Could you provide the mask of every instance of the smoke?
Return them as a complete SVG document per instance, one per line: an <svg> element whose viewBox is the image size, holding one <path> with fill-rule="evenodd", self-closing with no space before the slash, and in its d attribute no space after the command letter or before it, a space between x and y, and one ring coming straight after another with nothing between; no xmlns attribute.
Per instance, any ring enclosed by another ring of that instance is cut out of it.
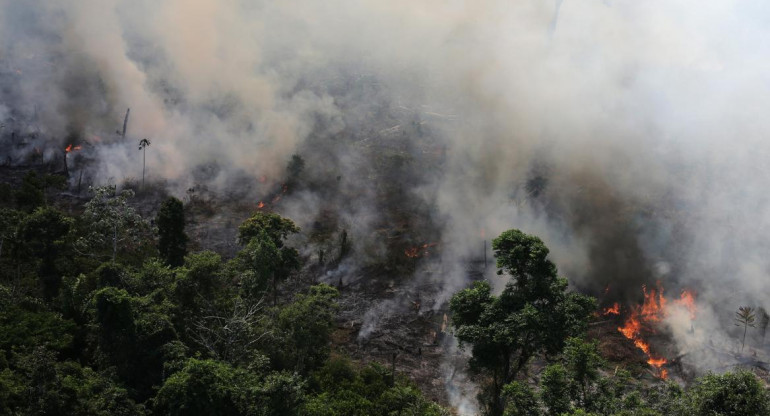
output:
<svg viewBox="0 0 770 416"><path fill-rule="evenodd" d="M307 160L307 174L320 186L302 191L284 206L307 230L320 217L331 216L350 233L362 262L394 254L383 241L394 236L422 244L435 236L404 235L382 229L438 228L445 263L478 256L482 242L513 226L543 237L560 269L579 288L598 293L608 286L614 299L638 300L640 284L662 281L667 288L693 287L698 293L703 327L726 331L733 310L742 304L760 305L768 299L770 204L765 187L770 177L767 107L769 103L768 6L758 0L590 1L332 0L328 1L150 0L0 0L0 118L2 140L14 147L3 155L20 160L22 150L74 140L92 145L98 162L89 173L96 181L140 176L138 138L150 137L147 160L149 177L165 179L176 194L199 182L225 193L245 185L263 192L280 183L289 155L298 152ZM448 267L443 298L468 282L463 267ZM127 139L117 135L128 107L131 111ZM392 208L382 195L399 195L405 202L401 209ZM683 346L694 342L688 331L673 331Z"/></svg>

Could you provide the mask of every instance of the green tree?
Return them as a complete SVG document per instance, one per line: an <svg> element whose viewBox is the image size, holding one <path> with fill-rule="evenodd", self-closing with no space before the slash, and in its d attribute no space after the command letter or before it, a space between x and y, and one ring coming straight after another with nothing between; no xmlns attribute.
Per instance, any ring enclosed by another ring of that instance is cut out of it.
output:
<svg viewBox="0 0 770 416"><path fill-rule="evenodd" d="M497 260L498 274L508 274L511 278L500 296L493 296L488 282L476 282L473 286L454 295L450 302L453 324L456 329L456 336L462 345L472 345L471 369L488 375L490 380L485 389L487 412L494 416L502 415L503 410L501 396L503 386L511 382L533 356L539 353L554 355L560 351L569 336L579 335L585 330L589 316L595 308L595 300L579 294L567 292L567 280L558 277L555 265L547 258L548 250L541 240L517 230L508 230L493 241L493 247Z"/></svg>
<svg viewBox="0 0 770 416"><path fill-rule="evenodd" d="M161 256L167 264L173 267L181 266L184 262L184 258L187 253L187 247L188 237L185 233L185 222L184 207L181 201L172 197L170 197L163 202L157 215L158 239L158 249Z"/></svg>
<svg viewBox="0 0 770 416"><path fill-rule="evenodd" d="M567 340L564 352L565 359L570 377L575 386L577 393L575 397L576 401L583 407L592 410L591 399L592 387L600 378L599 369L604 362L598 351L598 345L597 341L587 342L579 338L573 338Z"/></svg>
<svg viewBox="0 0 770 416"><path fill-rule="evenodd" d="M46 207L37 209L30 215L25 218L21 225L20 235L28 254L39 260L38 274L42 282L43 292L47 299L51 299L57 295L61 284L61 276L59 271L58 262L64 250L66 243L65 239L69 234L73 224L73 220L55 209Z"/></svg>
<svg viewBox="0 0 770 416"><path fill-rule="evenodd" d="M504 412L504 416L537 416L541 415L540 406L536 393L525 382L515 381L508 384L503 388Z"/></svg>
<svg viewBox="0 0 770 416"><path fill-rule="evenodd" d="M298 269L300 265L299 254L296 249L285 246L284 241L287 237L300 231L299 227L290 220L271 213L256 212L239 227L238 240L241 244L246 245L241 257L242 268L251 273L246 276L245 287L254 295L258 292L262 285L272 280L273 303L277 305L277 283L287 278L291 272Z"/></svg>
<svg viewBox="0 0 770 416"><path fill-rule="evenodd" d="M294 222L289 219L285 218L273 213L267 213L258 211L240 225L238 232L238 240L240 244L245 245L253 238L258 236L262 232L266 232L271 240L275 243L278 248L283 248L283 242L287 237L300 231Z"/></svg>
<svg viewBox="0 0 770 416"><path fill-rule="evenodd" d="M43 178L33 170L31 170L23 177L22 182L19 188L14 194L17 205L20 209L26 212L32 212L37 208L45 205L45 193L44 195L45 184Z"/></svg>
<svg viewBox="0 0 770 416"><path fill-rule="evenodd" d="M47 206L46 195L47 189L51 187L63 189L66 185L66 177L58 175L40 175L31 169L24 177L18 190L13 193L18 207L22 210L29 213L40 207Z"/></svg>
<svg viewBox="0 0 770 416"><path fill-rule="evenodd" d="M271 343L274 349L273 354L276 363L280 368L299 371L305 373L320 366L328 357L330 350L330 337L334 327L334 318L338 307L335 300L338 295L337 289L325 284L311 286L307 294L298 294L293 302L287 305L280 310L277 317L277 329L273 335L280 335L279 339Z"/></svg>
<svg viewBox="0 0 770 416"><path fill-rule="evenodd" d="M182 370L170 376L159 390L154 400L154 413L172 416L220 415L225 416L245 414L245 410L248 406L248 383L252 381L253 376L218 361L190 359Z"/></svg>
<svg viewBox="0 0 770 416"><path fill-rule="evenodd" d="M82 218L87 226L87 234L78 240L78 246L82 254L92 253L97 250L107 250L110 254L111 261L115 261L119 248L140 244L147 225L134 208L129 205L128 200L135 194L130 190L124 190L118 193L115 186L105 186L91 189L94 194L93 198L85 204L85 211Z"/></svg>
<svg viewBox="0 0 770 416"><path fill-rule="evenodd" d="M541 394L541 398L547 409L546 415L550 416L559 416L570 411L571 407L570 392L570 383L566 368L561 364L552 364L545 368L541 376L540 384Z"/></svg>
<svg viewBox="0 0 770 416"><path fill-rule="evenodd" d="M765 415L770 414L770 396L760 380L753 373L746 371L740 371L733 373L728 373L721 375L710 374L699 378L687 394L688 410L687 414L693 416L732 416Z"/></svg>
<svg viewBox="0 0 770 416"><path fill-rule="evenodd" d="M755 321L755 315L753 307L743 306L736 312L735 323L736 326L742 326L744 329L742 340L742 347L741 352L745 347L745 342L748 326L753 328L756 326Z"/></svg>
<svg viewBox="0 0 770 416"><path fill-rule="evenodd" d="M195 322L199 322L202 316L212 316L231 307L232 300L236 298L231 287L227 286L222 276L223 263L221 258L218 254L208 251L191 254L186 257L184 266L176 270L176 279L171 289L176 308L175 316L178 330L184 337L189 339Z"/></svg>
<svg viewBox="0 0 770 416"><path fill-rule="evenodd" d="M0 260L2 257L4 247L8 241L17 243L19 227L25 215L21 212L16 210L6 208L2 208L0 211Z"/></svg>
<svg viewBox="0 0 770 416"><path fill-rule="evenodd" d="M114 365L123 370L120 375L126 379L136 343L136 326L134 320L134 310L133 299L125 290L112 287L104 287L93 294L93 320L96 324L94 328L98 338L98 346L100 354L100 360L106 366Z"/></svg>

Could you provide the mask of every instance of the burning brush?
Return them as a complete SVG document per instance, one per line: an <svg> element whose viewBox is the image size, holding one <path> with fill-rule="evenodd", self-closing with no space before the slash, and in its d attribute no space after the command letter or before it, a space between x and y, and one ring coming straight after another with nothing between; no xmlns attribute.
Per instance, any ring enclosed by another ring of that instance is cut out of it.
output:
<svg viewBox="0 0 770 416"><path fill-rule="evenodd" d="M646 339L649 334L655 334L658 326L668 314L668 300L664 297L662 288L659 284L657 289L649 289L642 285L644 300L642 304L630 307L628 315L625 319L624 324L616 329L626 338L632 341L636 347L644 353L647 358L647 363L655 369L658 376L662 379L668 378L668 371L663 367L668 363L667 359L653 352L649 343ZM688 310L690 319L694 320L696 311L694 294L688 290L683 290L679 298L674 300L673 303ZM619 303L615 303L610 307L603 309L602 314L606 316L613 315L620 315L621 309Z"/></svg>

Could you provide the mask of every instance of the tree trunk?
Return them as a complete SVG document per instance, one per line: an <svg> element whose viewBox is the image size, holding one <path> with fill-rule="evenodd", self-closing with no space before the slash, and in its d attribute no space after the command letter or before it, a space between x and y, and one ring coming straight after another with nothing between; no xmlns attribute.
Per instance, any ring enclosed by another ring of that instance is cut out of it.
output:
<svg viewBox="0 0 770 416"><path fill-rule="evenodd" d="M745 322L744 328L744 332L742 342L742 347L741 351L742 353L745 347L745 339L746 337L748 324L746 323Z"/></svg>

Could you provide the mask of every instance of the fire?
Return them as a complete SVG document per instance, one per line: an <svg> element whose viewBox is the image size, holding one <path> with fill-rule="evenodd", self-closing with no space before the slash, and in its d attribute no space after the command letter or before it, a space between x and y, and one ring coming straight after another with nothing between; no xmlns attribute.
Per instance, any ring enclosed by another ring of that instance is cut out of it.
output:
<svg viewBox="0 0 770 416"><path fill-rule="evenodd" d="M423 255L428 256L429 252L428 248L436 246L439 243L428 243L418 246L405 249L405 255L410 258L417 258Z"/></svg>
<svg viewBox="0 0 770 416"><path fill-rule="evenodd" d="M612 307L607 308L603 309L602 315L606 316L611 315L619 315L620 311L620 306L618 302L615 302Z"/></svg>
<svg viewBox="0 0 770 416"><path fill-rule="evenodd" d="M260 201L259 201L257 205L257 208L260 209L264 208L266 204L264 202Z"/></svg>
<svg viewBox="0 0 770 416"><path fill-rule="evenodd" d="M77 151L81 150L82 147L80 145L74 146L71 144L70 144L65 148L65 152L68 153L72 152L73 151Z"/></svg>
<svg viewBox="0 0 770 416"><path fill-rule="evenodd" d="M622 327L617 327L619 331L647 356L647 363L656 369L660 378L665 380L668 376L668 371L662 367L668 362L665 358L653 355L650 345L642 338L643 332L654 332L653 325L660 322L668 314L667 307L667 301L663 294L663 289L659 285L657 289L649 289L643 285L644 300L642 306L631 307L631 312ZM696 310L694 294L688 290L683 290L679 298L672 302L683 307L690 311L690 320L694 319ZM604 309L604 314L613 313L619 313L618 303L611 308Z"/></svg>
<svg viewBox="0 0 770 416"><path fill-rule="evenodd" d="M658 290L652 289L648 292L646 286L642 286L644 294L644 302L642 306L641 313L645 320L653 322L659 322L665 315L666 300L664 299L662 289Z"/></svg>

